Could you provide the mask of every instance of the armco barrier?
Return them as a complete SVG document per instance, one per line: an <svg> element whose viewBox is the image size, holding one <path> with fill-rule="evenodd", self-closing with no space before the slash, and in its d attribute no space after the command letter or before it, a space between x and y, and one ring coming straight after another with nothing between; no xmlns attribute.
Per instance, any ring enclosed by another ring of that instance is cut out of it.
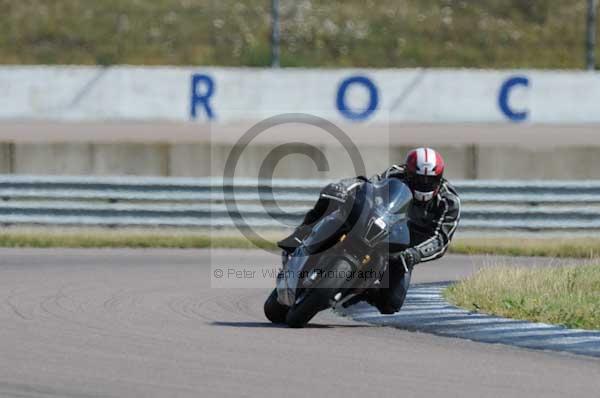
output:
<svg viewBox="0 0 600 398"><path fill-rule="evenodd" d="M320 188L328 182L321 180L284 180L260 181L245 179L226 181L216 178L198 178L90 177L0 176L0 224L135 226L232 227L242 218L249 227L279 228L290 227L299 223L303 214L316 199ZM518 230L600 230L600 182L582 181L570 182L460 181L455 184L460 194L463 205L461 229ZM232 212L226 202L234 198L238 211Z"/></svg>

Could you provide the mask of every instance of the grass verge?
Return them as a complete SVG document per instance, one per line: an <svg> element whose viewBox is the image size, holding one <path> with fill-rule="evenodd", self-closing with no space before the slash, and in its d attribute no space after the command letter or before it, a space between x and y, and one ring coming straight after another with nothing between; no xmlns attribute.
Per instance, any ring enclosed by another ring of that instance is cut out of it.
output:
<svg viewBox="0 0 600 398"><path fill-rule="evenodd" d="M450 249L452 253L461 254L485 254L515 256L547 257L560 258L587 258L591 259L600 257L600 239L591 237L569 238L551 238L547 237L541 238L491 238L459 238L453 241Z"/></svg>
<svg viewBox="0 0 600 398"><path fill-rule="evenodd" d="M115 230L99 228L17 228L0 230L0 247L21 247L44 248L60 247L65 248L168 248L196 249L207 248L233 248L246 249L259 248L276 251L275 241L281 238L286 232L276 231L264 232L265 240L248 239L236 231L201 231L174 229L119 229ZM482 254L516 256L540 256L560 258L600 258L600 238L561 239L541 238L481 238L459 237L453 241L449 252L457 254Z"/></svg>
<svg viewBox="0 0 600 398"><path fill-rule="evenodd" d="M27 247L32 248L164 248L187 249L218 248L231 248L248 249L261 248L269 250L277 249L274 241L264 241L246 238L242 236L222 236L218 234L213 235L206 232L186 232L165 230L161 231L147 230L131 230L75 229L62 231L41 229L43 230L28 230L6 231L0 232L0 247L17 248Z"/></svg>
<svg viewBox="0 0 600 398"><path fill-rule="evenodd" d="M547 0L386 0L370 1L356 0L336 1L314 0L300 1L286 0L281 2L281 55L282 66L371 67L456 67L507 68L582 68L585 57L585 25L587 8L584 0L551 1ZM0 64L101 64L270 66L270 2L263 0L155 0L79 0L29 1L0 0Z"/></svg>
<svg viewBox="0 0 600 398"><path fill-rule="evenodd" d="M573 328L592 329L600 329L600 264L573 266L527 268L505 266L484 268L471 277L446 289L444 295L450 302L460 307L505 317L563 325Z"/></svg>

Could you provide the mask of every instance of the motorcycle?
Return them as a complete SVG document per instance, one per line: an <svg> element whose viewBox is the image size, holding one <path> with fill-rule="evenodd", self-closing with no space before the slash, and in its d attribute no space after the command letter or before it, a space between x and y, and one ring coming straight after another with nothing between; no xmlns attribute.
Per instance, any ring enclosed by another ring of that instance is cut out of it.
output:
<svg viewBox="0 0 600 398"><path fill-rule="evenodd" d="M360 299L370 289L379 289L386 286L385 276L389 263L389 253L402 251L410 246L410 235L407 223L407 214L412 201L412 191L401 181L393 178L373 183L365 182L358 188L352 200L348 200L337 209L321 219L284 264L277 277L276 286L264 304L264 311L267 318L274 323L287 325L294 328L304 327L317 313L328 308L344 307ZM404 264L405 272L409 271Z"/></svg>

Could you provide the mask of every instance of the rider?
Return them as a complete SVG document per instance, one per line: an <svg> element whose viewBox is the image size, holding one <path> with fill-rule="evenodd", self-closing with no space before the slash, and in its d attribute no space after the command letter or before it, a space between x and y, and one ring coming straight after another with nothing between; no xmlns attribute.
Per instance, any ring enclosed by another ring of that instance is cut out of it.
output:
<svg viewBox="0 0 600 398"><path fill-rule="evenodd" d="M409 152L404 165L394 165L382 173L374 176L369 180L363 177L344 179L337 183L328 184L322 191L316 205L306 214L302 224L288 237L277 243L283 250L284 262L308 234L317 221L334 210L354 193L356 188L366 181L375 182L395 177L406 183L413 193L413 204L409 210L408 219L412 247L398 253L390 253L388 270L389 284L387 288L371 289L357 300L352 300L351 304L364 300L375 306L383 314L390 314L399 311L404 301L409 284L412 270L416 264L441 258L445 253L456 229L460 218L460 200L454 187L443 178L444 164L442 156L433 149L420 147Z"/></svg>

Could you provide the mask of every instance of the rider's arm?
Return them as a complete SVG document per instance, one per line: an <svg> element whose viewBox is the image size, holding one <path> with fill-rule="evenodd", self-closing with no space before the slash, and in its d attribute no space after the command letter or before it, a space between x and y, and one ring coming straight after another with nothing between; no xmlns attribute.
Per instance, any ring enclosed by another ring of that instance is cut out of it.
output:
<svg viewBox="0 0 600 398"><path fill-rule="evenodd" d="M378 182L387 178L392 177L397 178L404 179L405 175L405 170L403 165L393 165L381 173L373 175L369 180L371 182Z"/></svg>
<svg viewBox="0 0 600 398"><path fill-rule="evenodd" d="M366 180L364 177L359 176L359 177L343 179L336 183L330 183L321 190L318 201L312 209L308 211L304 218L303 225L308 225L312 224L333 211L346 201L349 195L353 195L355 190Z"/></svg>
<svg viewBox="0 0 600 398"><path fill-rule="evenodd" d="M442 187L441 198L441 204L443 207L443 211L438 221L437 226L432 237L414 247L420 253L420 262L424 262L434 260L443 256L447 250L449 244L458 225L460 217L460 200L455 190L445 182Z"/></svg>

